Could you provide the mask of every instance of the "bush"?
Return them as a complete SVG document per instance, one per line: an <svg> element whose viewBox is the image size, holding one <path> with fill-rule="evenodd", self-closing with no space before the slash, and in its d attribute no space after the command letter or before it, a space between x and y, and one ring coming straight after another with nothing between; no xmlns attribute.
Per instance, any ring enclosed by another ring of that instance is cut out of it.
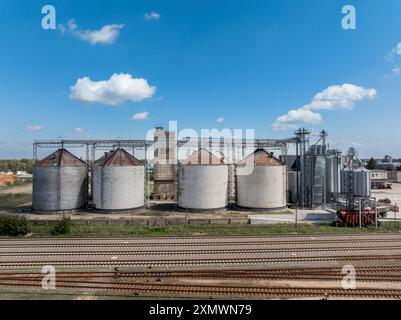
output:
<svg viewBox="0 0 401 320"><path fill-rule="evenodd" d="M52 234L55 235L62 235L69 234L71 230L72 222L70 218L70 217L63 216L63 218L55 225L51 231Z"/></svg>
<svg viewBox="0 0 401 320"><path fill-rule="evenodd" d="M0 216L0 235L11 236L27 235L30 231L27 219L24 217L8 215L2 215L4 216Z"/></svg>

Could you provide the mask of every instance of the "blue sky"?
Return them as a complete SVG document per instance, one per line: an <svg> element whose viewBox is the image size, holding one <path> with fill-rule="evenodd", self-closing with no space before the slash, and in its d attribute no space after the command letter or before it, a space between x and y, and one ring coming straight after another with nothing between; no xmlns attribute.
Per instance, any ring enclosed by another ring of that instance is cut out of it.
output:
<svg viewBox="0 0 401 320"><path fill-rule="evenodd" d="M401 158L401 76L397 70L401 65L401 57L395 49L401 41L401 0L378 1L294 0L256 1L217 0L55 1L0 0L0 36L2 43L0 54L0 114L2 121L0 128L0 158L30 157L33 139L80 138L144 138L147 131L155 126L168 127L168 120L178 120L178 128L254 129L257 137L279 138L292 136L294 128L274 128L277 118L311 103L316 94L347 84L376 93L347 101L328 110L313 110L321 116L320 122L299 124L317 131L323 128L329 132L329 141L336 147L356 146L363 157L390 154ZM113 74L131 75L132 80L122 79L132 84L134 93L111 92L109 80ZM57 30L43 30L41 8L47 4L53 5L57 12ZM343 30L341 9L346 3L356 7L357 30ZM97 42L91 32L116 24L116 36L107 43ZM101 91L83 92L97 85L104 80ZM137 77L147 80L138 90ZM86 77L88 81L75 87L78 80ZM131 119L138 112L145 120ZM146 18L152 12L160 15ZM104 100L118 102L114 106Z"/></svg>

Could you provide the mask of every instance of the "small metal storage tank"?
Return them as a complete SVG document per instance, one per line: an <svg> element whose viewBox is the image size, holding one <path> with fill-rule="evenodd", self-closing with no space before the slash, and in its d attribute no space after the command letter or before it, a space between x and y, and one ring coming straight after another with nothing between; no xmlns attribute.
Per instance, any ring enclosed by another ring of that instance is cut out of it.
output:
<svg viewBox="0 0 401 320"><path fill-rule="evenodd" d="M85 207L87 190L86 191L87 172L86 165L83 161L64 149L60 149L45 158L37 162L33 169L33 197L32 201L33 209L39 211L56 211L71 210Z"/></svg>
<svg viewBox="0 0 401 320"><path fill-rule="evenodd" d="M275 158L269 153L262 149L258 149L253 153L240 162L238 164L236 172L237 184L237 205L244 208L270 210L281 210L286 208L286 193L287 187L286 166L282 164L279 160Z"/></svg>
<svg viewBox="0 0 401 320"><path fill-rule="evenodd" d="M224 161L215 156L205 149L200 149L183 161L178 167L178 189L177 187L178 205L180 208L187 209L194 211L225 209L228 204L228 165L224 164Z"/></svg>
<svg viewBox="0 0 401 320"><path fill-rule="evenodd" d="M363 197L371 197L371 184L370 171L363 169L353 169L355 170L344 169L341 174L342 186L342 193L351 193L356 196Z"/></svg>
<svg viewBox="0 0 401 320"><path fill-rule="evenodd" d="M94 163L92 171L92 191L93 205L94 209L105 210L127 210L140 208L144 206L144 184L145 168L142 163L122 148L119 148L114 151L108 152Z"/></svg>

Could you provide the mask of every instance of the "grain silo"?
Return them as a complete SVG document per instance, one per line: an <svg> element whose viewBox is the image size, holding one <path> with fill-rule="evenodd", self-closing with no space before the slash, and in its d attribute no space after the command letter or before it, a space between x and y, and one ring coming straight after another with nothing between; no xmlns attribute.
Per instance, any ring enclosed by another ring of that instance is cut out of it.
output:
<svg viewBox="0 0 401 320"><path fill-rule="evenodd" d="M352 170L348 169L344 169L341 173L341 181L342 183L341 188L341 192L345 194L350 194L359 197L371 197L371 181L370 174L369 170L361 169L356 169Z"/></svg>
<svg viewBox="0 0 401 320"><path fill-rule="evenodd" d="M86 164L68 151L64 149L59 149L45 158L37 162L33 169L33 198L32 202L34 210L41 211L58 211L78 209L86 206L86 197L87 191L86 186L87 173Z"/></svg>
<svg viewBox="0 0 401 320"><path fill-rule="evenodd" d="M237 205L244 208L270 210L281 210L286 208L286 191L287 187L286 166L283 164L271 154L262 149L259 149L238 163L236 172L237 184Z"/></svg>
<svg viewBox="0 0 401 320"><path fill-rule="evenodd" d="M192 154L190 157L181 162L178 168L178 186L177 190L178 206L183 209L195 211L214 210L225 209L228 204L228 165L224 164L224 161L215 156L205 149L200 149Z"/></svg>
<svg viewBox="0 0 401 320"><path fill-rule="evenodd" d="M144 182L145 168L142 163L122 148L119 148L114 151L108 152L94 163L92 171L92 191L93 205L94 209L103 210L127 210L140 208L144 206Z"/></svg>

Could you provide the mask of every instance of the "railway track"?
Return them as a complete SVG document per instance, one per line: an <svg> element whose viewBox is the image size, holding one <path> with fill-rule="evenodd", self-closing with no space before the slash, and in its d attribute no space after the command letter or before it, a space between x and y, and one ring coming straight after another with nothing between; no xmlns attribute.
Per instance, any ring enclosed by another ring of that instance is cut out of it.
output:
<svg viewBox="0 0 401 320"><path fill-rule="evenodd" d="M295 256L287 257L247 258L236 258L230 259L226 258L196 259L157 259L151 260L115 259L111 261L99 260L60 260L38 261L17 261L13 262L7 261L0 261L0 269L11 268L41 267L49 263L54 266L69 267L106 267L104 266L115 267L131 266L138 267L169 266L198 266L221 265L239 265L256 264L260 265L267 264L293 263L297 262L308 263L346 262L382 260L401 260L401 255L351 255L347 256L323 256L299 257Z"/></svg>
<svg viewBox="0 0 401 320"><path fill-rule="evenodd" d="M156 248L179 247L205 247L228 246L232 247L239 246L237 247L246 246L275 246L273 247L288 245L327 245L328 247L336 245L345 245L352 246L357 242L350 242L347 240L306 240L304 241L277 241L273 242L269 241L262 241L254 242L250 241L244 242L226 242L222 241L214 242L180 243L173 242L155 243L139 243L135 242L129 243L123 243L113 244L100 242L96 244L89 244L84 242L80 243L53 244L45 244L41 243L31 244L22 244L18 243L11 245L4 245L0 240L0 251L19 249L35 249L44 247L50 249L74 248L78 249L83 248L113 248L117 249L122 248L144 248L148 247L151 248L156 247ZM370 244L374 245L377 244L381 244L394 245L394 240L384 239L360 239L359 242L367 246ZM401 245L401 238L399 242Z"/></svg>
<svg viewBox="0 0 401 320"><path fill-rule="evenodd" d="M258 280L262 279L277 280L342 280L344 276L342 272L341 268L292 268L290 269L249 269L209 270L153 271L97 271L75 272L57 272L57 279L91 279L95 278L114 279L151 279L159 281L163 279L220 279L225 280L229 279L238 280ZM401 282L401 266L383 266L381 267L360 267L355 268L358 281L372 281ZM43 279L43 274L38 272L34 273L30 272L0 272L0 282L14 280L39 281Z"/></svg>
<svg viewBox="0 0 401 320"><path fill-rule="evenodd" d="M78 290L94 290L97 292L128 292L133 295L180 297L207 297L211 298L226 297L232 297L269 298L297 298L301 297L318 298L327 298L331 297L338 298L366 298L397 299L401 299L401 290L391 289L352 289L328 288L316 288L304 287L293 288L249 286L196 285L164 284L134 283L115 283L111 284L97 281L86 283L76 281L60 280L57 283L57 289ZM9 283L2 281L0 285L5 286L37 288L37 286L28 281L10 281Z"/></svg>
<svg viewBox="0 0 401 320"><path fill-rule="evenodd" d="M282 235L265 235L261 236L257 235L249 236L180 236L182 237L174 236L144 236L122 237L112 237L108 238L102 237L78 237L56 238L49 237L33 238L19 238L21 239L0 238L0 243L7 243L14 244L16 243L49 242L53 243L58 242L65 242L70 243L74 241L93 242L105 241L110 242L128 241L133 242L143 241L147 242L160 241L164 242L167 240L175 241L180 240L190 241L194 242L212 240L210 241L233 240L235 241L242 240L246 241L251 240L258 240L262 241L278 239L277 240L283 239L311 240L320 238L326 240L342 238L343 239L375 239L377 238L382 239L384 238L401 240L401 232L399 233L384 233L348 234L319 234L297 235L284 234Z"/></svg>
<svg viewBox="0 0 401 320"><path fill-rule="evenodd" d="M98 238L0 239L0 287L25 288L39 289L43 274L32 270L40 271L43 266L50 264L57 268L57 289L102 292L127 292L132 295L167 297L204 297L287 298L312 297L401 299L401 233L388 235L361 235L309 236L198 237ZM339 288L339 283L345 276L339 266L355 263L357 281L366 283L364 289L346 290ZM284 286L275 287L260 285L273 282L257 282L261 280L271 280ZM308 283L317 283L315 288L308 287ZM297 283L303 283L303 287L293 287ZM372 289L368 283L376 282ZM328 284L329 288L319 288Z"/></svg>
<svg viewBox="0 0 401 320"><path fill-rule="evenodd" d="M287 254L308 253L321 252L325 253L330 252L343 252L366 251L370 252L375 251L401 251L401 246L384 246L366 247L368 246L358 247L348 247L350 248L344 247L319 247L297 248L279 248L275 249L271 248L265 249L222 249L204 250L200 249L196 250L151 250L145 250L135 251L131 250L119 251L115 250L103 251L55 251L47 252L43 251L29 252L0 252L0 257L34 257L57 256L114 256L118 255L129 256L137 256L162 255L166 256L177 255L211 255L244 254L248 255L255 254Z"/></svg>

